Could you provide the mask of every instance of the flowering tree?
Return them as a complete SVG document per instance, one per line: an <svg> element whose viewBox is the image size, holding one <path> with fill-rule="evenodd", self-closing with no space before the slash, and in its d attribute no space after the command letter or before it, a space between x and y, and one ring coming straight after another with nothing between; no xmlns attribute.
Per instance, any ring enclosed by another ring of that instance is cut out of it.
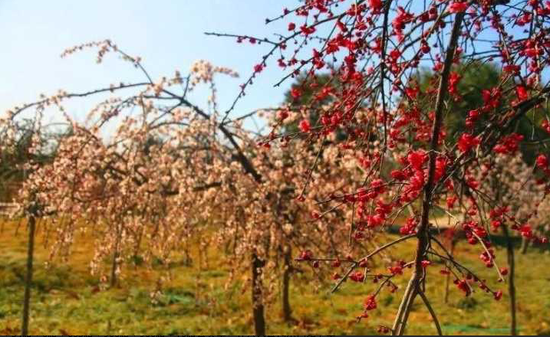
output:
<svg viewBox="0 0 550 337"><path fill-rule="evenodd" d="M542 209L540 206L545 202L548 191L544 191L547 187L537 179L532 179L533 168L527 166L519 155L513 158L498 154L493 157L485 159L481 165L473 171L477 179L481 180L488 179L487 183L480 187L479 191L482 196L480 208L493 219L490 223L494 233L501 229L506 238L508 268L503 268L502 272L508 275L508 289L510 297L511 327L511 335L517 335L516 304L516 290L514 282L515 272L515 261L513 243L509 233L508 226L502 226L501 213L505 212L509 214L512 221L523 223L525 227L518 232L526 243L537 232L541 235L540 226L535 220ZM493 262L487 258L486 263L489 267ZM490 248L486 254L494 254L494 250ZM512 227L519 226L513 223Z"/></svg>
<svg viewBox="0 0 550 337"><path fill-rule="evenodd" d="M431 232L434 209L441 210L456 217L457 211L463 215L456 223L465 233L470 243L479 245L483 262L496 270L498 279L505 280L492 254L489 220L481 204L484 199L483 187L489 180L475 178L473 171L482 161L497 156L514 157L522 144L541 144L536 136L526 137L515 132L519 122L526 116L536 125L546 118L544 106L550 89L541 79L548 65L550 3L534 0L502 1L470 1L444 0L421 2L393 0L346 1L324 0L308 0L291 9L284 9L283 14L266 22L288 20L288 30L274 39L246 35L214 34L236 38L237 42L264 43L272 47L255 67L253 74L242 86L241 97L253 80L267 66L274 62L286 73L278 84L304 71L312 77L334 63L332 75L340 83L334 87L330 81L317 89L317 95L312 95L311 104L328 96L334 97L314 125L306 115L299 123L300 132L293 140L330 148L352 150L354 157L363 162L366 169L362 188L351 187L327 196L327 202L337 208L351 209L352 216L346 220L351 235L360 230L372 234L383 233L386 226L407 208L409 217L401 231L404 237L387 243L364 257L351 257L351 268L340 280L357 277L355 272L381 251L404 241L416 239L416 254L391 272L386 281L400 274L406 265L413 269L392 327L381 327L381 331L403 335L414 300L419 297L428 309L440 334L441 330L435 313L424 291L427 280L426 269L434 258L445 261L448 273L452 273L457 287L469 296L476 286L500 300L503 291L494 289L451 254ZM503 70L496 85L489 89L480 90L483 101L461 118L466 128L450 143L446 137L450 102L459 102L465 98L457 89L462 75L455 69L474 67L482 62L496 62ZM530 225L512 216L509 209L498 202L492 204L490 218L532 240L547 241L535 233ZM419 85L413 80L420 66L431 67L436 79L426 88L430 95L419 95ZM537 160L537 175L547 184L548 158L542 153ZM278 124L264 141L273 145L285 132ZM326 138L340 130L346 134L346 140L340 143L328 143ZM376 291L365 302L365 312L376 308ZM304 184L304 190L320 188L314 178ZM296 86L290 94L298 100L303 91ZM375 140L381 144L380 151L372 151L369 145ZM319 261L314 255L302 254L301 260ZM284 107L278 115L282 121L286 116Z"/></svg>
<svg viewBox="0 0 550 337"><path fill-rule="evenodd" d="M187 93L202 83L210 84L209 109L215 110L215 89L213 78L216 73L237 76L231 70L200 62L194 65L189 76L183 79L178 71L173 77L153 82L137 58L120 51L110 40L81 46L65 51L64 56L86 47L99 47L98 62L109 52L114 52L143 72L147 81L138 83L121 84L78 94L71 94L61 91L57 94L9 111L1 126L6 142L5 149L12 149L17 142L17 120L33 108L35 124L29 131L33 140L28 152L39 153L48 145L41 141L43 112L52 106L62 113L62 118L72 131L70 135L60 140L58 149L52 161L47 163L30 160L24 163L29 176L25 181L19 198L30 224L28 278L25 295L25 307L23 315L23 335L28 333L29 304L35 219L39 217L48 219L42 223L48 236L52 231L56 238L52 251L52 257L60 255L66 258L76 234L81 231L89 232L96 237L95 255L91 265L92 272L102 272L102 279L107 279L100 262L107 256L112 256L110 277L111 285L115 285L123 263L138 254L143 254L147 262L153 257L167 263L192 231L193 227L211 216L202 213L201 200L210 200L205 196L208 190L221 185L215 174L229 162L237 160L249 174L258 175L242 152L230 125L219 123L214 115L187 101ZM119 94L101 102L88 113L86 124L79 124L64 113L63 101L72 98L103 94L114 93ZM180 87L181 93L170 92L174 86ZM218 130L229 143L221 142ZM123 96L124 90L131 93Z"/></svg>
<svg viewBox="0 0 550 337"><path fill-rule="evenodd" d="M381 326L379 331L404 334L412 304L419 298L430 313L440 334L440 324L425 292L427 270L434 259L443 261L458 289L468 296L478 288L500 300L502 292L474 273L435 237L435 210L449 215L471 244L479 247L482 262L503 281L505 272L496 263L490 233L499 228L513 230L526 239L546 243L546 239L528 222L536 217L538 204L518 216L517 195L487 197L501 180L492 163L517 157L519 148L530 145L537 157L534 170L526 171L526 179L541 182L532 194L545 201L550 170L547 155L537 132L517 133L520 122L549 130L545 106L550 89L541 79L548 64L550 4L535 0L493 1L432 0L421 3L409 0L307 0L266 23L287 20L287 31L273 39L223 34L243 42L268 44L272 48L253 68L253 75L243 84L241 93L230 109L221 113L215 102L214 74L236 75L233 71L198 62L188 78L177 74L154 81L138 58L126 54L109 41L80 46L67 51L65 55L86 47L99 47L98 62L109 52L115 52L144 74L144 82L124 83L84 93L60 93L9 112L0 129L8 144L17 142L16 120L33 108L36 112L29 153L38 153L48 146L39 139L43 110L54 105L63 114L62 102L70 98L117 92L90 112L87 124L63 117L74 132L62 140L52 164L28 163L29 178L21 196L29 222L29 258L23 333L27 333L35 217L52 216L47 223L58 239L53 252L67 256L76 231L92 231L97 238L96 255L91 267L100 272L100 259L112 256L110 280L113 284L124 263L137 252L168 261L200 222L215 219L222 224L218 238L232 242L234 270L246 266L249 270L256 334L265 335L264 302L266 271L276 270L277 254L284 254L285 272L291 264L290 246L301 250L297 259L316 267L325 262L344 271L332 274L335 291L347 280L378 283L366 300L360 319L377 307L377 297L386 286L392 292L398 291L395 279L412 270L392 327ZM280 82L303 73L310 79L322 73L330 77L321 84L306 80L291 89L290 96L301 104L289 104L270 111L271 133L259 140L243 128L243 118L231 115L249 85L274 60L285 74ZM483 99L465 113L457 116L451 105L468 99L460 89L462 72L492 61L504 70L491 88L469 87ZM390 261L387 273L374 271L375 259L405 241L415 241L416 253L401 261ZM187 93L202 82L211 87L211 98L204 109L188 101ZM420 66L430 67L434 75L424 88L417 80ZM403 218L399 239L387 239L386 228ZM465 127L449 138L449 117L453 114ZM117 130L108 138L103 134L110 124Z"/></svg>
<svg viewBox="0 0 550 337"><path fill-rule="evenodd" d="M233 71L201 61L193 65L189 76L184 78L177 72L174 77L153 81L138 59L121 51L110 41L81 45L62 54L67 55L86 47L98 47L98 62L102 61L107 52L114 52L140 70L146 78L144 82L113 85L107 88L76 94L64 92L18 108L9 113L3 124L7 136L13 129L18 117L35 107L35 119L40 122L45 110L53 105L56 111L64 112L63 102L68 99L111 93L111 97L101 102L87 113L85 123L80 123L63 113L63 122L72 131L59 141L53 159L46 163L31 160L25 164L30 176L25 180L19 199L31 223L41 217L46 235L54 235L51 256L67 259L76 236L82 232L89 233L95 240L95 253L91 263L91 271L115 286L125 264L139 255L148 263L155 259L167 264L182 250L185 239L200 231L203 223L212 223L215 240L228 243L232 248L226 259L234 274L244 269L252 271L250 279L255 327L258 334L265 334L264 302L282 278L283 308L285 320L291 320L289 292L290 275L293 269L291 249L340 254L337 248L352 238L337 229L336 223L343 217L338 210L328 208L323 215L323 221L310 226L311 221L319 218L317 205L325 202L320 196L340 190L342 186L341 174L346 171L345 186L360 185L360 164L338 159L335 151L326 151L317 146L295 150L303 155L290 156L284 151L270 151L268 142L256 146L257 136L242 127L244 119L253 115L230 119L218 113L214 77L218 74L237 76ZM186 94L202 83L211 89L206 109L189 102ZM316 177L323 179L323 193L301 190L300 186ZM23 331L28 332L30 278L26 294ZM302 115L287 109L284 124L294 123ZM44 126L38 125L31 129L31 134L40 136ZM35 153L48 145L37 142L32 148ZM318 173L307 170L315 161ZM272 118L266 122L278 125L281 120ZM111 260L108 268L101 262L107 258ZM318 154L314 159L307 154L314 151ZM29 260L32 261L32 244L29 248ZM349 174L350 167L355 168L357 174ZM8 137L14 144L17 137ZM35 238L31 230L30 243ZM295 203L296 197L305 202ZM364 238L357 234L353 240Z"/></svg>

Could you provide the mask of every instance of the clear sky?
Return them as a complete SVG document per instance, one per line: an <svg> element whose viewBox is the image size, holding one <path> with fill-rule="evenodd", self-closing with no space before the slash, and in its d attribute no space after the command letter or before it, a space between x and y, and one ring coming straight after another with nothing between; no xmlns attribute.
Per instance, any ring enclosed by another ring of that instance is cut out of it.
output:
<svg viewBox="0 0 550 337"><path fill-rule="evenodd" d="M82 92L116 83L142 80L141 74L128 64L120 61L115 57L108 57L103 64L97 65L95 61L95 51L89 50L61 60L60 55L65 49L86 42L110 39L129 54L141 56L144 64L154 78L173 75L177 68L184 76L193 62L199 59L209 60L214 64L231 68L242 74L240 79L221 78L217 79L220 108L222 112L230 106L240 90L239 85L246 80L268 46L253 46L248 43L237 44L234 39L206 36L204 32L218 32L254 35L260 37L272 37L272 32L285 32L287 21L278 21L266 26L265 18L279 16L283 8L296 6L297 0L49 0L0 0L0 114L15 105L36 100L40 93L53 94L60 88L70 92ZM258 108L269 107L282 102L284 91L289 87L290 83L277 88L272 87L281 78L282 74L272 60L237 106L235 113L244 114ZM78 100L69 106L71 115L77 118L85 113L92 105L89 100Z"/></svg>
<svg viewBox="0 0 550 337"><path fill-rule="evenodd" d="M0 113L15 105L36 100L40 93L51 94L62 88L70 92L78 92L105 86L122 81L127 82L138 79L137 70L111 56L104 64L95 64L95 51L89 50L61 60L60 55L65 48L92 41L110 39L129 54L141 56L144 64L154 78L172 74L178 68L184 76L194 60L205 59L217 65L229 67L241 73L241 79L219 79L219 96L221 109L227 108L239 92L239 85L250 75L254 64L260 63L263 47L238 44L232 39L204 36L204 31L210 31L268 36L275 31L283 32L285 27L266 27L264 19L280 15L284 6L295 4L293 0L100 0L87 1L80 0L0 0ZM283 101L283 92L290 84L274 90L272 86L282 77L274 65L264 72L237 107L241 114L258 108L272 106ZM82 101L71 105L73 115L89 107L90 102Z"/></svg>

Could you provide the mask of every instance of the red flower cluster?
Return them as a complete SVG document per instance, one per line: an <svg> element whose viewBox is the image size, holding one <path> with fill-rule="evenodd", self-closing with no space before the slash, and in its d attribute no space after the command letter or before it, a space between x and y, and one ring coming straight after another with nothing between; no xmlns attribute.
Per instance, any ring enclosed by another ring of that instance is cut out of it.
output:
<svg viewBox="0 0 550 337"><path fill-rule="evenodd" d="M411 151L407 157L408 161L413 169L416 170L421 170L424 163L428 160L428 156L425 152L424 150L420 149L416 151Z"/></svg>
<svg viewBox="0 0 550 337"><path fill-rule="evenodd" d="M547 155L541 154L536 158L536 165L539 169L543 171L543 172L548 178L550 175L550 168L549 166L550 162Z"/></svg>
<svg viewBox="0 0 550 337"><path fill-rule="evenodd" d="M533 233L531 225L526 223L521 226L519 230L521 235L526 238L529 239L533 238Z"/></svg>
<svg viewBox="0 0 550 337"><path fill-rule="evenodd" d="M254 72L256 73L260 73L264 68L265 67L261 64L256 64L254 67Z"/></svg>
<svg viewBox="0 0 550 337"><path fill-rule="evenodd" d="M308 250L307 250L300 252L299 259L301 260L308 261L312 259L313 255L312 251Z"/></svg>
<svg viewBox="0 0 550 337"><path fill-rule="evenodd" d="M505 206L503 207L498 207L490 210L489 215L489 216L491 220L491 226L493 230L494 231L498 230L498 228L505 223L505 215L510 211L510 207Z"/></svg>
<svg viewBox="0 0 550 337"><path fill-rule="evenodd" d="M383 7L382 0L368 0L368 4L373 13L377 14L380 13L380 12Z"/></svg>
<svg viewBox="0 0 550 337"><path fill-rule="evenodd" d="M467 239L470 244L476 244L478 241L478 237L482 240L483 240L486 245L490 244L488 241L484 240L487 236L487 232L483 226L482 226L478 223L472 220L463 223L462 226L463 230Z"/></svg>
<svg viewBox="0 0 550 337"><path fill-rule="evenodd" d="M526 87L521 85L516 87L516 93L518 97L519 102L526 100L529 98L528 92Z"/></svg>
<svg viewBox="0 0 550 337"><path fill-rule="evenodd" d="M299 124L299 127L302 132L307 133L311 130L311 126L309 121L304 119L305 120L301 120Z"/></svg>
<svg viewBox="0 0 550 337"><path fill-rule="evenodd" d="M301 33L306 36L308 36L312 34L316 31L316 28L313 26L308 26L304 24L300 28Z"/></svg>
<svg viewBox="0 0 550 337"><path fill-rule="evenodd" d="M502 298L503 294L502 290L499 290L492 295L494 295L494 299L497 301L498 301Z"/></svg>
<svg viewBox="0 0 550 337"><path fill-rule="evenodd" d="M395 265L388 268L389 272L393 275L403 275L403 268L404 270L405 262L403 261L397 261Z"/></svg>
<svg viewBox="0 0 550 337"><path fill-rule="evenodd" d="M500 88L496 87L489 90L486 89L482 90L482 96L484 101L484 105L481 109L485 112L489 111L492 109L497 109L500 104L500 102L502 95Z"/></svg>
<svg viewBox="0 0 550 337"><path fill-rule="evenodd" d="M469 6L467 2L453 2L449 7L448 11L450 12L448 13L458 13L466 11L466 10L468 7Z"/></svg>
<svg viewBox="0 0 550 337"><path fill-rule="evenodd" d="M436 183L438 181L445 175L448 164L448 159L443 157L439 157L436 159L435 168L435 172L434 179Z"/></svg>
<svg viewBox="0 0 550 337"><path fill-rule="evenodd" d="M547 169L549 162L547 156L546 156L542 154L537 157L536 162L537 167L541 169Z"/></svg>
<svg viewBox="0 0 550 337"><path fill-rule="evenodd" d="M504 154L512 154L516 153L519 147L519 143L524 139L524 136L516 133L511 134L504 137L500 140L499 144L495 145L493 149L494 152Z"/></svg>
<svg viewBox="0 0 550 337"><path fill-rule="evenodd" d="M431 266L431 261L427 260L423 260L422 262L421 260L421 264L423 268L427 268L430 264Z"/></svg>
<svg viewBox="0 0 550 337"><path fill-rule="evenodd" d="M464 292L466 296L469 296L471 293L471 288L467 280L463 279L464 280L455 280L454 284L455 283L456 284L458 288Z"/></svg>
<svg viewBox="0 0 550 337"><path fill-rule="evenodd" d="M413 18L414 20L414 15L406 11L403 7L399 6L398 6L397 10L397 14L392 23L395 33L399 41L402 41L403 37L403 31L408 23L412 22Z"/></svg>
<svg viewBox="0 0 550 337"><path fill-rule="evenodd" d="M458 199L456 196L448 196L446 200L447 208L451 209L455 206L454 205Z"/></svg>
<svg viewBox="0 0 550 337"><path fill-rule="evenodd" d="M480 144L481 140L479 136L475 137L474 136L470 134L465 133L460 136L460 137L458 141L458 147L461 152L465 153L469 151Z"/></svg>
<svg viewBox="0 0 550 337"><path fill-rule="evenodd" d="M417 220L413 217L409 218L408 218L405 225L400 228L400 234L405 235L413 234L416 233L416 228L418 224Z"/></svg>
<svg viewBox="0 0 550 337"><path fill-rule="evenodd" d="M490 268L494 266L493 260L495 256L494 254L494 250L492 249L488 249L488 251L484 252L480 255L480 259L485 263L486 267Z"/></svg>
<svg viewBox="0 0 550 337"><path fill-rule="evenodd" d="M453 95L453 96L458 94L458 83L460 82L461 78L461 76L457 73L452 71L449 77L449 88L448 90L451 95Z"/></svg>
<svg viewBox="0 0 550 337"><path fill-rule="evenodd" d="M363 272L357 271L355 272L353 272L349 277L351 280L359 283L364 281L365 280L365 276Z"/></svg>
<svg viewBox="0 0 550 337"><path fill-rule="evenodd" d="M376 309L377 307L376 299L374 295L369 295L371 296L368 296L364 303L364 307L365 311L370 311Z"/></svg>
<svg viewBox="0 0 550 337"><path fill-rule="evenodd" d="M299 98L302 94L301 90L297 88L292 88L290 94L291 92L291 95L295 100Z"/></svg>

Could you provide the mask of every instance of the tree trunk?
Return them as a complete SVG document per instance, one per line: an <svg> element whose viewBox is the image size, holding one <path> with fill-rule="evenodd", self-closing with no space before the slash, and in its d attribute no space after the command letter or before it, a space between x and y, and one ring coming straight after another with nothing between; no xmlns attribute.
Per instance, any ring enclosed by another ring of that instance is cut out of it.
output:
<svg viewBox="0 0 550 337"><path fill-rule="evenodd" d="M526 254L529 246L529 240L527 240L524 236L522 239L521 252L521 254Z"/></svg>
<svg viewBox="0 0 550 337"><path fill-rule="evenodd" d="M514 282L515 274L515 261L513 244L507 228L506 226L502 226L506 238L507 248L507 259L509 267L509 272L508 287L510 298L511 329L510 332L512 336L516 336L517 334L516 306L516 291Z"/></svg>
<svg viewBox="0 0 550 337"><path fill-rule="evenodd" d="M28 225L29 234L28 241L28 249L26 270L26 274L24 296L23 310L22 325L22 336L28 336L29 321L30 307L30 301L32 281L33 271L34 245L34 241L36 225L35 221L36 221L35 217L32 214L29 218Z"/></svg>
<svg viewBox="0 0 550 337"><path fill-rule="evenodd" d="M465 13L456 14L446 54L437 96L431 134L427 181L424 187L424 192L422 200L422 206L421 221L417 233L418 241L414 266L414 271L403 297L394 322L392 330L392 335L403 335L413 303L418 293L424 291L423 286L426 274L421 262L426 258L428 248L430 243L429 222L429 217L432 206L432 199L435 186L435 170L440 132L443 120L443 113L444 103L447 92L450 73L461 30L462 23Z"/></svg>
<svg viewBox="0 0 550 337"><path fill-rule="evenodd" d="M111 288L114 288L117 284L117 271L118 267L119 251L119 247L120 235L117 235L117 238L115 243L115 247L113 255L111 270L110 285Z"/></svg>
<svg viewBox="0 0 550 337"><path fill-rule="evenodd" d="M111 271L110 283L110 287L112 288L116 286L117 282L117 278L116 271L118 267L118 259L119 257L118 250L115 250L114 254L113 255Z"/></svg>
<svg viewBox="0 0 550 337"><path fill-rule="evenodd" d="M290 304L290 279L292 271L291 258L291 247L286 245L284 253L284 267L283 276L282 301L283 317L284 321L288 323L292 321L292 315L291 317L292 312Z"/></svg>
<svg viewBox="0 0 550 337"><path fill-rule="evenodd" d="M392 328L392 335L396 335L399 336L404 334L405 329L412 306L412 305L417 294L419 277L418 279L416 269L410 280L403 296L402 301L400 305Z"/></svg>
<svg viewBox="0 0 550 337"><path fill-rule="evenodd" d="M186 240L184 251L184 265L187 267L191 267L193 262L192 261L188 240Z"/></svg>
<svg viewBox="0 0 550 337"><path fill-rule="evenodd" d="M266 326L264 314L263 293L262 295L263 290L262 279L262 269L264 265L264 261L259 258L254 252L252 255L252 293L253 315L254 325L255 331L255 335L260 336L265 336L266 330Z"/></svg>

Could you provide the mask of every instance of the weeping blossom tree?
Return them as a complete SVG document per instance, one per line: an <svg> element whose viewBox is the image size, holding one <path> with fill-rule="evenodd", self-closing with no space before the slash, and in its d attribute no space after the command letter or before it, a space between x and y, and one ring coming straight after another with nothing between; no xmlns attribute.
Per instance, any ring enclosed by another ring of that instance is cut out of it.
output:
<svg viewBox="0 0 550 337"><path fill-rule="evenodd" d="M59 257L66 262L77 235L85 233L94 238L94 256L90 263L91 272L116 287L126 265L139 258L149 267L159 261L166 265L181 255L187 239L207 236L202 249L213 243L223 243L229 248L222 257L232 274L230 280L244 272L252 295L252 314L256 334L264 335L266 328L264 306L270 303L278 287L281 294L284 320L291 321L290 280L295 269L291 251L320 251L333 255L342 253L337 248L350 240L363 241L355 250L366 250L370 238L356 234L353 238L339 230L339 222L346 216L334 207L319 215L317 206L326 202L324 195L336 192L346 186L360 186L363 165L346 154L323 150L318 145L293 143L287 137L283 146L292 147L297 154L290 157L288 151L271 149L267 142L258 142L258 135L242 127L247 117L267 115L266 124L274 126L282 123L268 111L258 111L233 119L221 114L217 105L215 79L217 75L238 76L235 72L203 61L195 62L186 78L179 73L153 81L138 57L129 56L109 40L70 48L63 57L85 48L98 48L98 63L109 53L114 53L138 69L144 77L145 82L123 83L82 93L61 92L15 109L2 121L8 147L17 141L15 120L29 113L37 123L31 133L36 136L30 152L40 152L49 145L40 141L43 118L51 109L61 116L55 125L64 124L71 131L58 141L56 153L49 162L30 161L24 164L29 173L18 199L31 225L38 218L51 247L50 260ZM83 123L71 118L64 107L66 100L110 94L87 113ZM205 108L188 101L188 93L205 84L210 92ZM27 267L30 277L26 287L23 331L27 334L32 273L32 264ZM303 115L287 108L284 125L299 121ZM323 189L315 191L300 188L313 179L323 181ZM33 230L29 235L29 259L32 263ZM308 170L314 162L317 168L315 172ZM159 287L166 276L160 276ZM324 271L317 268L318 276Z"/></svg>
<svg viewBox="0 0 550 337"><path fill-rule="evenodd" d="M528 220L538 207L529 208L527 215L516 217L509 205L511 200L495 200L488 211L481 206L487 202L484 190L491 180L476 177L475 171L486 161L496 157L513 158L519 156L517 149L525 144L538 147L536 166L529 179L538 180L543 187L532 193L533 200L543 200L548 190L549 163L543 144L534 131L530 138L515 132L519 122L526 117L537 127L548 126L546 105L550 89L543 79L548 63L550 3L536 0L500 1L483 0L475 1L449 0L426 1L376 0L363 1L307 0L284 10L279 17L266 19L266 25L284 20L286 31L275 33L275 38L217 33L211 35L234 38L240 43L268 45L269 50L253 68L253 74L242 86L242 91L235 103L245 94L247 88L266 67L278 67L283 75L279 83L305 72L310 77L329 72L333 80L315 88L309 103L312 109L328 97L333 97L315 120L304 114L298 124L300 132L290 137L292 142L299 142L337 151L350 151L356 160L361 160L365 169L361 187L347 186L337 192L328 194L318 214L322 222L324 207L347 209L344 228L352 236L362 233L380 236L399 214L407 214L399 239L391 241L365 256L349 256L350 268L339 280L368 277L368 264L379 252L408 240L416 241L416 253L391 271L384 282L402 274L404 267L411 267L411 274L392 327L381 326L380 331L400 335L404 334L413 303L419 298L430 312L438 331L442 333L437 317L425 292L426 283L430 281L426 272L434 258L444 261L447 273L451 273L458 289L467 296L477 289L489 293L498 301L503 293L466 267L471 261L462 261L448 251L433 233L435 211L447 213L456 218L454 226L463 231L471 244L479 247L482 262L495 270L496 278L504 282L504 276L495 259L491 239L495 221L529 240L547 243L547 239L534 231ZM457 88L462 76L456 69L465 69L488 62L497 64L504 70L494 88L482 89L483 102L460 117L466 129L449 137L445 117L451 113L449 102L460 102L463 98ZM287 106L276 112L279 121L262 143L275 146L288 137L282 124L288 115ZM419 84L414 80L421 67L430 67L434 79L426 90L430 95L419 95ZM304 191L321 189L322 179L315 177L304 182ZM364 317L377 306L376 291L365 300ZM313 263L331 258L304 252L299 258ZM297 101L306 89L295 85L290 94ZM327 142L335 132L345 136L342 142ZM381 145L376 150L370 146L374 141ZM310 168L311 173L317 169L315 161ZM492 169L485 174L497 177Z"/></svg>
<svg viewBox="0 0 550 337"><path fill-rule="evenodd" d="M102 280L110 279L111 286L116 285L122 266L135 257L144 258L145 262L160 261L166 265L181 251L186 239L201 229L204 222L211 220L211 205L205 206L200 202L211 202L211 189L221 186L225 182L218 180L224 168L236 161L247 174L258 175L240 148L240 141L236 140L240 131L228 123L221 125L216 117L216 90L213 80L216 73L237 77L236 72L201 61L193 65L189 76L184 78L176 71L174 76L153 81L137 57L128 56L109 40L80 46L67 50L63 56L88 47L98 47L98 63L109 52L117 54L144 74L145 82L113 85L83 93L68 93L64 91L36 102L15 108L2 120L1 129L4 136L3 150L9 151L18 141L17 120L30 115L34 120L30 153L38 153L48 146L39 136L44 132L43 117L52 110L58 113L56 124L65 123L72 132L60 140L54 158L46 163L31 160L23 164L29 175L22 188L19 199L23 212L29 219L29 258L23 317L23 334L28 334L28 325L35 219L41 218L47 237L54 236L50 257L60 256L66 260L77 233L88 232L95 238L95 254L91 263L91 270L100 274ZM78 123L65 112L64 102L71 99L102 94L111 94L87 114L85 123ZM204 110L188 101L187 94L198 86L208 84L211 94ZM102 262L105 258L111 258L107 273Z"/></svg>

